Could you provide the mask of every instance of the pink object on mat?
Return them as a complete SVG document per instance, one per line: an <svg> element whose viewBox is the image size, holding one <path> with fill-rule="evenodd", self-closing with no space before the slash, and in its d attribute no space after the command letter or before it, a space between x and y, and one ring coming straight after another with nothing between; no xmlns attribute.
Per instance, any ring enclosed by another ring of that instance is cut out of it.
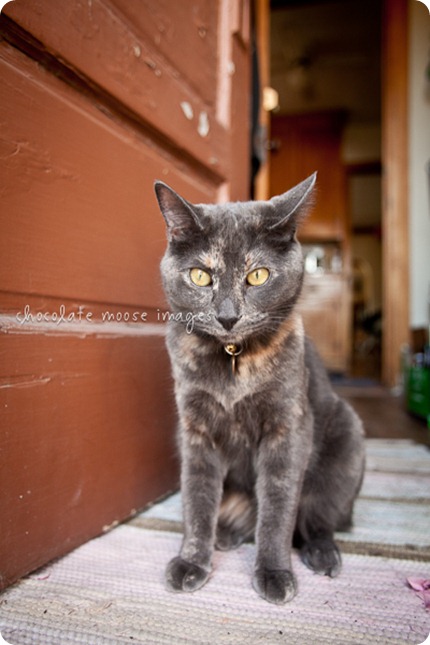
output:
<svg viewBox="0 0 430 645"><path fill-rule="evenodd" d="M424 602L426 608L430 608L430 579L418 578L412 577L408 577L407 581L411 588L417 592L419 596Z"/></svg>

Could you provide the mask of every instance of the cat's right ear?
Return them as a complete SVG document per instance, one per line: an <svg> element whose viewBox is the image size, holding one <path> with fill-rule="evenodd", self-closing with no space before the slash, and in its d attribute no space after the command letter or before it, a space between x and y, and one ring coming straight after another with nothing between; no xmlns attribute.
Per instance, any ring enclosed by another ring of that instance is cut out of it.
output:
<svg viewBox="0 0 430 645"><path fill-rule="evenodd" d="M168 241L185 241L191 237L195 233L202 231L203 227L200 221L197 213L193 205L186 201L164 182L156 181L154 187L159 206L167 225Z"/></svg>
<svg viewBox="0 0 430 645"><path fill-rule="evenodd" d="M272 198L270 202L274 207L276 215L276 221L270 226L270 230L287 231L294 234L297 228L306 215L312 205L313 197L317 174L315 171L312 175L283 194Z"/></svg>

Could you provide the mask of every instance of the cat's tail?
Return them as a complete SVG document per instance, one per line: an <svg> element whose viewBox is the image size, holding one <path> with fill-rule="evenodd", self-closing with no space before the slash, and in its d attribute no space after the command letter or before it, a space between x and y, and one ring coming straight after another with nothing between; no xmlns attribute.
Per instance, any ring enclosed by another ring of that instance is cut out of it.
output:
<svg viewBox="0 0 430 645"><path fill-rule="evenodd" d="M250 496L243 492L231 491L225 491L222 500L219 513L216 540L216 548L220 550L228 550L236 548L244 541L252 539L254 534L256 519L256 505L254 500Z"/></svg>

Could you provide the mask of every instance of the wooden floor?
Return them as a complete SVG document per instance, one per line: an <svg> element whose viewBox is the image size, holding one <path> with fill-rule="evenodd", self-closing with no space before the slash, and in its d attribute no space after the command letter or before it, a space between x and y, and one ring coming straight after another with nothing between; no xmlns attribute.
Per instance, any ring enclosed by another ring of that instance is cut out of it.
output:
<svg viewBox="0 0 430 645"><path fill-rule="evenodd" d="M359 343L356 338L349 374L345 377L334 378L333 383L337 392L349 401L363 420L367 438L400 439L410 439L416 442L430 446L430 433L425 420L413 416L407 412L403 395L394 396L390 390L380 385L381 379L381 348L380 343Z"/></svg>
<svg viewBox="0 0 430 645"><path fill-rule="evenodd" d="M410 439L419 443L425 444L430 447L430 432L424 420L414 417L406 411L403 396L393 396L388 389L376 384L367 386L336 385L335 388L338 393L351 403L364 422L367 438L383 438Z"/></svg>

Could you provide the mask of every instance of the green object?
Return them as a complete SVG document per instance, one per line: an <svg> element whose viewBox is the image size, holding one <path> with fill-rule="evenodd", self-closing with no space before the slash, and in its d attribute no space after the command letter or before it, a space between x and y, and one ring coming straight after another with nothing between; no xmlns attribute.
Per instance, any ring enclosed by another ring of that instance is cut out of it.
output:
<svg viewBox="0 0 430 645"><path fill-rule="evenodd" d="M407 371L407 386L406 390L407 400L407 409L411 412L427 420L430 428L430 368L422 366L410 366Z"/></svg>

